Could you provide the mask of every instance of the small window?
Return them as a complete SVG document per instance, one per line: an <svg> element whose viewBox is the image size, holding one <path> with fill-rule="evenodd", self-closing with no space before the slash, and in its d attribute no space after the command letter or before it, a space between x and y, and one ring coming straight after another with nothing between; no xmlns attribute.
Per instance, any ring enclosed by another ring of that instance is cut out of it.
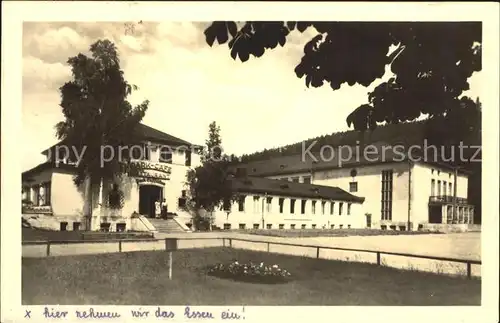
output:
<svg viewBox="0 0 500 323"><path fill-rule="evenodd" d="M231 201L223 201L223 210L227 212L230 212L231 210Z"/></svg>
<svg viewBox="0 0 500 323"><path fill-rule="evenodd" d="M68 222L61 222L60 225L60 231L67 231Z"/></svg>
<svg viewBox="0 0 500 323"><path fill-rule="evenodd" d="M349 185L349 192L357 192L358 190L358 183L356 182L350 182Z"/></svg>
<svg viewBox="0 0 500 323"><path fill-rule="evenodd" d="M312 224L312 229L316 229L316 224Z"/></svg>
<svg viewBox="0 0 500 323"><path fill-rule="evenodd" d="M292 180L292 182L299 183L300 179L299 181L299 177L293 177Z"/></svg>
<svg viewBox="0 0 500 323"><path fill-rule="evenodd" d="M295 224L291 224L290 227L290 229L295 229Z"/></svg>
<svg viewBox="0 0 500 323"><path fill-rule="evenodd" d="M253 229L259 229L259 224L253 224Z"/></svg>
<svg viewBox="0 0 500 323"><path fill-rule="evenodd" d="M402 231L406 231L406 226L399 226L399 230Z"/></svg>
<svg viewBox="0 0 500 323"><path fill-rule="evenodd" d="M303 178L303 183L307 184L311 184L311 177L309 176Z"/></svg>
<svg viewBox="0 0 500 323"><path fill-rule="evenodd" d="M126 224L124 223L117 223L116 226L116 231L119 232L125 232L126 226Z"/></svg>
<svg viewBox="0 0 500 323"><path fill-rule="evenodd" d="M279 229L284 229L284 224L279 224Z"/></svg>
<svg viewBox="0 0 500 323"><path fill-rule="evenodd" d="M340 224L339 227L341 230L343 228L343 224Z"/></svg>
<svg viewBox="0 0 500 323"><path fill-rule="evenodd" d="M242 230L244 230L246 228L246 224L242 223L239 224L239 229Z"/></svg>
<svg viewBox="0 0 500 323"><path fill-rule="evenodd" d="M186 190L182 190L181 193L181 197L186 198L187 196L187 191Z"/></svg>
<svg viewBox="0 0 500 323"><path fill-rule="evenodd" d="M231 224L229 223L224 223L223 228L225 230L230 230L231 228Z"/></svg>
<svg viewBox="0 0 500 323"><path fill-rule="evenodd" d="M349 225L348 223L348 229L352 228L351 227L350 223Z"/></svg>
<svg viewBox="0 0 500 323"><path fill-rule="evenodd" d="M306 224L302 224L301 227L301 229L306 229Z"/></svg>
<svg viewBox="0 0 500 323"><path fill-rule="evenodd" d="M333 224L331 224L330 229L334 229L335 227L335 225Z"/></svg>
<svg viewBox="0 0 500 323"><path fill-rule="evenodd" d="M266 224L266 228L268 229L272 229L272 224Z"/></svg>
<svg viewBox="0 0 500 323"><path fill-rule="evenodd" d="M79 222L73 222L73 231L79 231L81 226L81 223Z"/></svg>
<svg viewBox="0 0 500 323"><path fill-rule="evenodd" d="M391 225L390 228L391 230L395 231L396 229L396 225Z"/></svg>
<svg viewBox="0 0 500 323"><path fill-rule="evenodd" d="M381 225L381 230L387 230L387 225Z"/></svg>
<svg viewBox="0 0 500 323"><path fill-rule="evenodd" d="M181 208L185 208L186 206L186 198L182 197L178 199L178 207Z"/></svg>
<svg viewBox="0 0 500 323"><path fill-rule="evenodd" d="M160 148L160 152L159 161L162 163L172 163L172 151L170 147L168 146L161 146Z"/></svg>

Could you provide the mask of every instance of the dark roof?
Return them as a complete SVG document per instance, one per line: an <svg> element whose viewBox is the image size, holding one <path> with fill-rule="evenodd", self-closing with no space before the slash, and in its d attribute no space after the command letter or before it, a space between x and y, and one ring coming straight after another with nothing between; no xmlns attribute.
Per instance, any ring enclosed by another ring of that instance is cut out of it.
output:
<svg viewBox="0 0 500 323"><path fill-rule="evenodd" d="M364 198L353 195L337 187L325 186L301 183L291 182L280 180L256 177L235 177L230 181L234 190L240 193L254 193L287 196L301 198L313 198L331 200L355 202L362 203L364 202Z"/></svg>
<svg viewBox="0 0 500 323"><path fill-rule="evenodd" d="M169 145L177 147L180 146L187 146L192 147L190 146L202 147L198 145L194 145L189 142L166 133L141 123L136 127L135 131L138 137L145 141L149 141L166 145ZM64 140L59 142L47 149L41 152L44 154L49 150L54 149L55 147L64 143Z"/></svg>
<svg viewBox="0 0 500 323"><path fill-rule="evenodd" d="M54 162L44 162L22 173L22 181L29 181L31 176L37 174L46 170L53 170L57 169L67 171L75 171L75 166L61 163L57 166L56 166Z"/></svg>
<svg viewBox="0 0 500 323"><path fill-rule="evenodd" d="M364 151L361 146L346 146L333 148L333 154L331 149L325 149L323 155L316 152L310 154L285 156L272 158L265 160L243 163L234 166L234 168L242 168L246 169L246 173L251 176L263 176L284 175L340 168L364 166L365 165L373 165L386 163L407 162L408 158L406 151L407 144L402 142L398 149L396 144L391 146L385 142L370 143L371 148ZM425 163L453 170L454 168L450 165L437 159L433 160L432 156L429 155ZM412 160L417 161L416 157L423 159L422 152L417 150L412 152ZM461 173L469 173L464 170L460 170Z"/></svg>

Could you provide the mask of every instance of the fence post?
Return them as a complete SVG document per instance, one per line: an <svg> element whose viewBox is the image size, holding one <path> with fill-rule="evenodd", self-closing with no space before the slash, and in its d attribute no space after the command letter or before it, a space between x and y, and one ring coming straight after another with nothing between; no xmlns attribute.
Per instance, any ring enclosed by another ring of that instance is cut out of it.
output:
<svg viewBox="0 0 500 323"><path fill-rule="evenodd" d="M233 239L229 238L229 247L232 248L232 240Z"/></svg>
<svg viewBox="0 0 500 323"><path fill-rule="evenodd" d="M467 278L469 278L470 279L472 275L471 272L471 263L469 262L467 262Z"/></svg>
<svg viewBox="0 0 500 323"><path fill-rule="evenodd" d="M319 246L317 247L316 258L319 259L320 246L319 248Z"/></svg>
<svg viewBox="0 0 500 323"><path fill-rule="evenodd" d="M167 243L168 245L167 238L164 239L165 245L165 250L168 250Z"/></svg>
<svg viewBox="0 0 500 323"><path fill-rule="evenodd" d="M223 247L227 246L226 245L225 240L227 239L223 238L222 237Z"/></svg>
<svg viewBox="0 0 500 323"><path fill-rule="evenodd" d="M377 265L380 266L381 264L381 257L380 252L377 252Z"/></svg>
<svg viewBox="0 0 500 323"><path fill-rule="evenodd" d="M122 252L122 241L121 240L117 241L119 242L119 252Z"/></svg>
<svg viewBox="0 0 500 323"><path fill-rule="evenodd" d="M47 257L50 256L50 241L47 241L47 245L46 254Z"/></svg>
<svg viewBox="0 0 500 323"><path fill-rule="evenodd" d="M267 242L267 252L270 252L270 244L271 243Z"/></svg>

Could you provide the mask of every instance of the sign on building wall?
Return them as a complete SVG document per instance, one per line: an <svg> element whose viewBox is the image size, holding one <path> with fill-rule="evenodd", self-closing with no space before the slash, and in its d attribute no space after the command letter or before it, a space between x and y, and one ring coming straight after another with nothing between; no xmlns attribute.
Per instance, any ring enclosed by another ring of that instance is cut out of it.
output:
<svg viewBox="0 0 500 323"><path fill-rule="evenodd" d="M136 170L130 172L129 175L135 177L142 179L146 179L147 182L155 181L160 184L164 184L163 180L164 181L170 179L171 171L171 167L155 163L140 161L141 162L136 162L137 168Z"/></svg>

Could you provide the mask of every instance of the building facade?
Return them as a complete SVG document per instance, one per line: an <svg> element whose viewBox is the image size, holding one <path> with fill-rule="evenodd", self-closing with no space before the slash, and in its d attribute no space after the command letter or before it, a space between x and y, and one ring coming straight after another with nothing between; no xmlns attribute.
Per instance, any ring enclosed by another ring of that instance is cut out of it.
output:
<svg viewBox="0 0 500 323"><path fill-rule="evenodd" d="M173 214L180 227L187 230L186 223L191 222L191 217L184 209L186 197L186 175L188 170L200 164L200 156L197 152L197 147L185 141L141 124L138 130L143 141L131 154L131 162L138 164L140 170L137 174L127 175L91 187L88 181L77 187L73 181L75 173L75 162L69 157L58 162L54 161L54 149L60 149L61 143L42 152L47 158L46 162L22 174L23 200L23 217L35 226L56 230L152 231L156 230L152 223L155 216L155 202L165 200L168 212ZM122 204L120 208L112 208L109 204L109 196L115 188L120 192ZM90 206L92 210L92 218L85 218ZM86 198L90 191L93 198Z"/></svg>

